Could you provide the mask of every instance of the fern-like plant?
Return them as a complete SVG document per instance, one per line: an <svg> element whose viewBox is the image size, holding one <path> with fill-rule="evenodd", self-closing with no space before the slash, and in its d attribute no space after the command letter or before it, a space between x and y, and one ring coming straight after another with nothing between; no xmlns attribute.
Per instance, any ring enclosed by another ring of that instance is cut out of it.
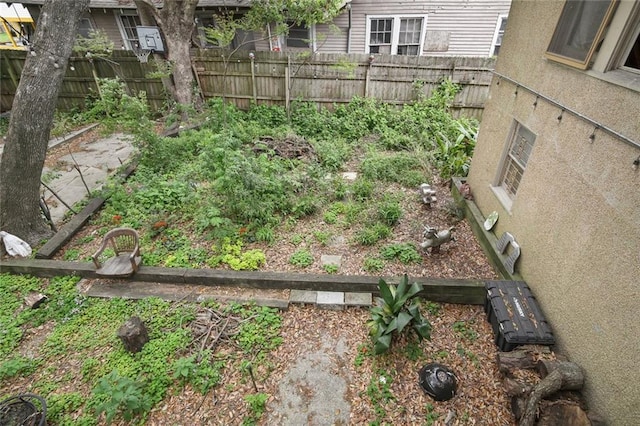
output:
<svg viewBox="0 0 640 426"><path fill-rule="evenodd" d="M413 329L416 333L419 340L430 339L431 325L427 319L423 318L419 310L419 300L414 298L409 304L409 300L423 289L422 285L416 282L410 285L406 273L397 287L386 283L382 278L378 285L381 297L376 298L377 304L370 309L371 319L368 324L374 345L374 354L380 354L385 353L390 349L394 332L399 335L406 329Z"/></svg>

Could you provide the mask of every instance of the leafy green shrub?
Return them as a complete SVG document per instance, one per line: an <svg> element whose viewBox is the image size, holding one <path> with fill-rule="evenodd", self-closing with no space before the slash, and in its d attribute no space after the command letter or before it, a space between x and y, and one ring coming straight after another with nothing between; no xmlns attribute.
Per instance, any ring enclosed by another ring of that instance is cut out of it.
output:
<svg viewBox="0 0 640 426"><path fill-rule="evenodd" d="M348 187L343 178L339 177L332 180L332 189L333 191L331 195L333 200L340 201L345 199L348 192Z"/></svg>
<svg viewBox="0 0 640 426"><path fill-rule="evenodd" d="M96 417L105 412L107 423L111 423L117 414L121 414L125 421L131 421L135 416L146 412L151 409L152 405L149 399L143 391L143 384L122 376L115 370L109 374L101 378L93 390L93 396L101 401L96 410Z"/></svg>
<svg viewBox="0 0 640 426"><path fill-rule="evenodd" d="M0 118L0 137L1 137L5 136L8 130L9 122L9 117L3 116L1 117Z"/></svg>
<svg viewBox="0 0 640 426"><path fill-rule="evenodd" d="M393 226L396 225L402 216L402 208L399 202L386 197L381 203L377 205L377 215L379 220L383 223L389 226Z"/></svg>
<svg viewBox="0 0 640 426"><path fill-rule="evenodd" d="M261 393L246 395L244 398L245 402L249 405L250 411L249 418L243 420L243 425L251 425L255 424L260 418L263 414L266 408L266 403L269 398L269 394L264 393L260 392Z"/></svg>
<svg viewBox="0 0 640 426"><path fill-rule="evenodd" d="M353 152L353 147L344 138L332 138L330 139L321 139L314 142L313 145L318 156L321 165L326 169L332 171L339 170L345 162L345 161L349 159Z"/></svg>
<svg viewBox="0 0 640 426"><path fill-rule="evenodd" d="M315 103L296 100L291 104L291 123L296 133L307 138L317 139L318 140L331 138L332 134L330 122L331 118L327 110L323 109L319 110Z"/></svg>
<svg viewBox="0 0 640 426"><path fill-rule="evenodd" d="M453 136L439 131L435 136L435 141L432 154L436 168L439 170L441 178L449 178L453 176L467 176L472 156L475 146L477 138L477 123L469 120L460 120L457 124L457 132Z"/></svg>
<svg viewBox="0 0 640 426"><path fill-rule="evenodd" d="M419 310L419 300L415 299L407 306L407 301L422 290L422 285L416 282L409 285L406 273L400 281L398 286L389 285L381 278L378 285L381 297L376 298L376 306L370 308L371 319L368 323L373 341L375 354L381 354L389 350L392 342L392 338L394 334L400 335L408 325L415 332L419 340L430 338L431 325L428 320L422 317Z"/></svg>
<svg viewBox="0 0 640 426"><path fill-rule="evenodd" d="M337 214L335 212L331 211L328 211L323 214L323 221L328 224L334 224L337 222L338 218Z"/></svg>
<svg viewBox="0 0 640 426"><path fill-rule="evenodd" d="M428 171L424 169L424 162L417 157L415 153L409 153L403 152L391 154L382 154L374 151L368 154L360 166L360 171L364 179L384 181L385 182L394 182L402 185L406 187L416 187L425 180Z"/></svg>
<svg viewBox="0 0 640 426"><path fill-rule="evenodd" d="M125 83L118 79L107 79L99 79L99 96L85 113L86 120L101 121L107 132L111 132L119 128L137 133L146 128L150 128L149 111L146 96L146 92L142 91L136 96L127 95Z"/></svg>
<svg viewBox="0 0 640 426"><path fill-rule="evenodd" d="M373 257L369 256L364 259L364 262L363 267L365 271L373 273L382 271L383 270L385 265L383 260L378 257Z"/></svg>
<svg viewBox="0 0 640 426"><path fill-rule="evenodd" d="M255 237L256 241L260 241L268 243L273 243L275 240L275 236L273 227L269 226L263 226L256 230L255 235Z"/></svg>
<svg viewBox="0 0 640 426"><path fill-rule="evenodd" d="M309 250L305 249L299 249L291 255L289 259L289 263L295 266L303 268L312 265L314 260L313 256Z"/></svg>
<svg viewBox="0 0 640 426"><path fill-rule="evenodd" d="M319 243L324 246L328 244L330 239L332 235L330 232L317 230L318 231L314 231L314 236Z"/></svg>
<svg viewBox="0 0 640 426"><path fill-rule="evenodd" d="M202 394L206 394L209 390L219 384L222 377L221 372L224 362L220 361L214 364L209 362L206 356L200 361L196 361L196 355L180 358L174 361L173 366L173 378L179 381L183 386L189 383Z"/></svg>
<svg viewBox="0 0 640 426"><path fill-rule="evenodd" d="M247 119L255 122L266 128L270 128L279 127L287 124L287 118L286 111L284 108L276 106L271 106L264 104L257 105L253 104L250 108L247 114Z"/></svg>
<svg viewBox="0 0 640 426"><path fill-rule="evenodd" d="M338 265L332 264L325 264L323 267L324 271L329 274L335 274L337 273L339 269Z"/></svg>
<svg viewBox="0 0 640 426"><path fill-rule="evenodd" d="M384 149L396 151L407 150L411 147L414 140L412 136L403 133L402 129L384 128L381 133L378 142Z"/></svg>
<svg viewBox="0 0 640 426"><path fill-rule="evenodd" d="M352 185L352 189L353 199L360 202L365 201L372 197L375 186L370 180L359 178L354 181Z"/></svg>
<svg viewBox="0 0 640 426"><path fill-rule="evenodd" d="M387 238L392 234L391 228L384 224L380 223L376 223L371 226L367 226L367 227L357 232L355 236L355 241L359 244L369 246L376 244L380 240Z"/></svg>
<svg viewBox="0 0 640 426"><path fill-rule="evenodd" d="M258 249L254 249L242 252L242 241L238 239L233 241L229 238L224 238L219 246L214 246L213 250L215 254L207 260L207 264L212 267L216 267L223 263L226 264L234 270L256 270L266 263L266 258L265 253Z"/></svg>
<svg viewBox="0 0 640 426"><path fill-rule="evenodd" d="M416 248L414 244L410 243L398 243L384 246L380 251L383 258L387 260L400 260L403 264L418 263L422 261L422 257Z"/></svg>

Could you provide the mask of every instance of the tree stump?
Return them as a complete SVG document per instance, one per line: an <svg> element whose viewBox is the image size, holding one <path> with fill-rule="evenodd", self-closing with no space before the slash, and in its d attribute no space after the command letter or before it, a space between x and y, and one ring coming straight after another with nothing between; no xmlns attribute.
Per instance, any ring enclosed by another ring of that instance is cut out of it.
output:
<svg viewBox="0 0 640 426"><path fill-rule="evenodd" d="M39 307L41 304L47 300L46 296L40 293L35 292L31 292L24 298L26 306L30 307L31 309L35 309Z"/></svg>
<svg viewBox="0 0 640 426"><path fill-rule="evenodd" d="M118 336L122 342L126 350L132 353L136 353L142 350L143 347L149 340L147 329L142 321L139 317L135 316L130 318L127 322L120 327L117 333Z"/></svg>
<svg viewBox="0 0 640 426"><path fill-rule="evenodd" d="M539 402L544 398L562 389L567 390L577 390L581 389L584 383L584 375L582 369L575 363L563 361L552 361L540 360L537 365L538 371L545 374L544 378L533 388L526 402L519 424L521 426L533 426Z"/></svg>

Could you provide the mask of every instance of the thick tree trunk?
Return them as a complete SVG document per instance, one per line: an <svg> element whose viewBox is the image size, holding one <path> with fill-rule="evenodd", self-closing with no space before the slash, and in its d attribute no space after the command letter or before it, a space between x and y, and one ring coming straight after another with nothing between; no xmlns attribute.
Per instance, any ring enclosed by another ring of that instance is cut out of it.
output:
<svg viewBox="0 0 640 426"><path fill-rule="evenodd" d="M162 31L166 42L167 59L172 63L172 72L171 81L166 89L173 96L176 103L182 106L183 118L186 118L185 112L187 108L193 106L193 91L194 79L190 55L191 37L195 27L195 10L199 0L165 0L163 8L159 10L148 0L135 0L136 4L142 17L152 16Z"/></svg>
<svg viewBox="0 0 640 426"><path fill-rule="evenodd" d="M154 6L146 3L142 0L134 0L137 8L141 23L144 26L159 26L156 17L158 13ZM175 89L171 76L164 76L160 78L168 96L175 101L176 98ZM165 61L164 54L160 53L152 53L154 61Z"/></svg>
<svg viewBox="0 0 640 426"><path fill-rule="evenodd" d="M40 193L40 181L59 91L67 68L68 59L71 53L81 14L88 8L89 0L68 1L64 0L49 0L44 3L36 28L32 54L27 56L13 103L10 121L0 168L0 229L11 233L33 245L50 236L52 232L41 214L39 205Z"/></svg>

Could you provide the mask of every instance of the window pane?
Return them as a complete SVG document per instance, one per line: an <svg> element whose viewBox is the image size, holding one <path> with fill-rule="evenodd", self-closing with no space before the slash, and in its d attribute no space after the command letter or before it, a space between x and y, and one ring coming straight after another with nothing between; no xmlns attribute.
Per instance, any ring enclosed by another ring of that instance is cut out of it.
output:
<svg viewBox="0 0 640 426"><path fill-rule="evenodd" d="M289 22L289 33L286 39L286 43L287 47L300 47L305 48L310 46L310 40L309 31L307 27L303 25L296 25L295 23Z"/></svg>
<svg viewBox="0 0 640 426"><path fill-rule="evenodd" d="M391 43L392 29L392 19L371 19L371 32L369 36L369 45L389 44Z"/></svg>
<svg viewBox="0 0 640 426"><path fill-rule="evenodd" d="M519 124L517 124L517 128L513 135L510 145L508 154L505 161L500 184L510 196L512 198L516 195L519 185L527 165L528 160L532 151L535 140L535 134Z"/></svg>
<svg viewBox="0 0 640 426"><path fill-rule="evenodd" d="M623 66L640 70L640 34L639 34L633 45L629 54Z"/></svg>
<svg viewBox="0 0 640 426"><path fill-rule="evenodd" d="M138 40L136 26L141 26L140 18L138 16L128 15L121 15L120 17L124 31L125 31L126 37L130 44L130 46L137 46Z"/></svg>
<svg viewBox="0 0 640 426"><path fill-rule="evenodd" d="M551 41L548 51L552 53L572 59L581 63L587 63L589 59L589 55L593 51L594 43L597 42L596 37L604 26L607 13L612 2L611 0L568 0L565 4L564 8Z"/></svg>
<svg viewBox="0 0 640 426"><path fill-rule="evenodd" d="M418 50L419 46L415 45L399 45L397 54L400 55L418 55Z"/></svg>
<svg viewBox="0 0 640 426"><path fill-rule="evenodd" d="M81 18L78 30L78 34L83 37L88 38L90 37L90 34L93 29L91 22L88 18Z"/></svg>
<svg viewBox="0 0 640 426"><path fill-rule="evenodd" d="M399 40L399 44L420 44L420 39L422 19L416 18L410 19L402 19L400 22Z"/></svg>

